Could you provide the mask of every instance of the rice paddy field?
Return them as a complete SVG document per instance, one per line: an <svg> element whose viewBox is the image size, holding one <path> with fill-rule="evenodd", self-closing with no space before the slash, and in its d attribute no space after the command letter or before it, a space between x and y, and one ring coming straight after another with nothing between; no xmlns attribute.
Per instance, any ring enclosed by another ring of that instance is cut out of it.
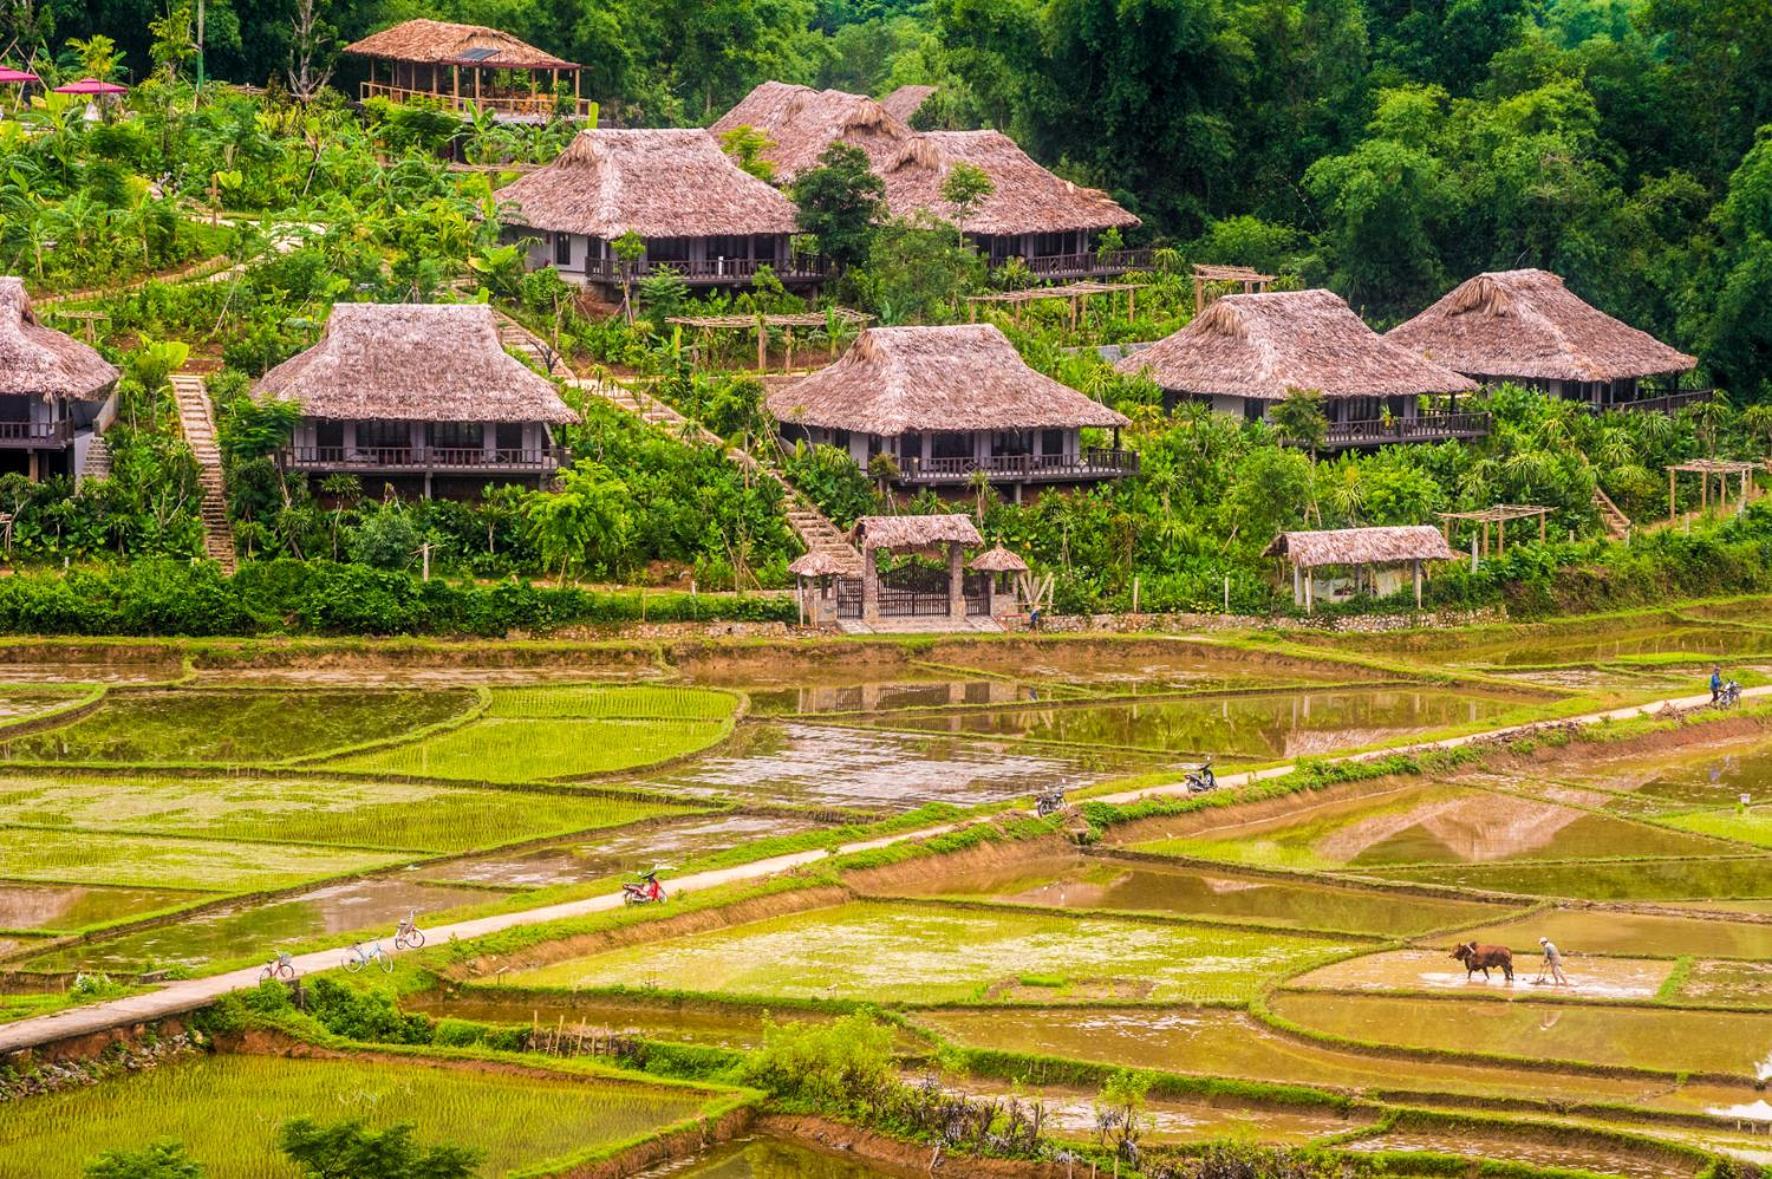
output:
<svg viewBox="0 0 1772 1179"><path fill-rule="evenodd" d="M479 1047L345 1045L333 1059L288 1054L286 1042L231 1041L57 1092L12 1096L0 1070L0 1175L76 1175L98 1150L176 1137L213 1177L298 1175L273 1144L290 1117L415 1123L419 1140L476 1146L482 1175L551 1175L739 1098L659 1080L672 1066L757 1052L783 1020L824 1026L855 1007L880 1013L901 1077L977 1101L1039 1101L1052 1139L1083 1151L1099 1142L1096 1086L1116 1069L1142 1070L1154 1085L1140 1117L1147 1151L1190 1151L1215 1142L1319 1147L1361 1175L1461 1174L1477 1158L1557 1174L1695 1176L1712 1157L1772 1163L1772 713L1753 700L1737 716L1601 726L1603 739L1526 740L1461 762L1295 790L1273 784L1136 814L1093 807L1041 828L1024 817L1031 795L1059 786L1076 798L1165 785L1209 755L1222 775L1691 694L1725 651L1750 684L1772 679L1772 648L1741 603L1465 634L937 641L803 649L759 643L662 645L637 656L578 653L555 664L214 667L78 663L63 681L28 663L0 667L0 1030L82 1001L69 980L102 973L114 989L251 968L278 951L332 957L415 913L434 940L349 985L382 990L460 1045L529 1043L495 1058ZM803 1140L778 1122L630 1175L707 1179L903 1179L928 1172L928 1149L874 1159L838 1134ZM995 837L801 867L805 879L760 886L745 863L878 839L889 829L992 822ZM614 881L658 863L672 881L720 869L658 909L604 911ZM566 924L452 938L452 925L559 904ZM1469 973L1450 951L1468 940L1510 949L1515 975ZM646 1055L586 1057L615 1041L651 1051L650 1076L617 1071ZM585 682L578 658L621 665L620 682ZM1564 982L1541 971L1540 937L1561 948Z"/></svg>

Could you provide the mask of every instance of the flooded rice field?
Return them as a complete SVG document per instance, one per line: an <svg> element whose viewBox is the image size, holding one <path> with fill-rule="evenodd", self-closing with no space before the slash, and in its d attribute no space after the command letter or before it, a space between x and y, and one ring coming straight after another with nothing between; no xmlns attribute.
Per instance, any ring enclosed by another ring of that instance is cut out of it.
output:
<svg viewBox="0 0 1772 1179"><path fill-rule="evenodd" d="M790 1139L757 1137L720 1146L687 1167L675 1163L640 1172L635 1179L815 1179L921 1179L928 1174L925 1169L910 1167L898 1168L826 1152Z"/></svg>
<svg viewBox="0 0 1772 1179"><path fill-rule="evenodd" d="M0 930L27 930L46 933L70 932L146 914L173 909L204 899L205 893L151 888L113 888L78 885L0 884Z"/></svg>
<svg viewBox="0 0 1772 1179"><path fill-rule="evenodd" d="M1558 909L1505 923L1477 926L1459 934L1463 939L1506 945L1517 952L1536 951L1538 937L1549 937L1567 955L1676 957L1772 959L1772 922L1735 921L1699 916L1687 918L1592 909Z"/></svg>
<svg viewBox="0 0 1772 1179"><path fill-rule="evenodd" d="M1289 980L1288 987L1305 990L1458 993L1481 992L1484 996L1510 999L1542 997L1625 1000L1650 1000L1656 997L1675 968L1673 960L1598 958L1565 951L1564 971L1569 985L1555 985L1538 973L1536 944L1528 952L1524 946L1515 955L1513 980L1500 970L1469 972L1443 948L1387 951L1332 964ZM1481 934L1459 933L1456 940L1485 940Z"/></svg>
<svg viewBox="0 0 1772 1179"><path fill-rule="evenodd" d="M1548 1168L1573 1168L1603 1175L1642 1177L1649 1179L1692 1175L1700 1166L1694 1159L1639 1150L1609 1149L1553 1136L1547 1141L1535 1141L1525 1137L1462 1128L1448 1131L1396 1130L1349 1143L1343 1148L1358 1153L1382 1151L1420 1152Z"/></svg>
<svg viewBox="0 0 1772 1179"><path fill-rule="evenodd" d="M1583 862L1575 859L1543 864L1528 862L1397 869L1363 868L1357 874L1379 879L1430 884L1443 887L1518 894L1524 896L1604 901L1690 901L1702 904L1706 898L1772 898L1772 858L1737 855L1709 859L1677 858Z"/></svg>
<svg viewBox="0 0 1772 1179"><path fill-rule="evenodd" d="M1472 924L1509 913L1505 906L1407 893L1322 884L1311 880L1167 866L1147 861L1076 854L1043 856L1008 865L977 868L933 879L918 891L931 895L1043 907L1160 913L1294 928L1339 931L1370 935L1406 935Z"/></svg>

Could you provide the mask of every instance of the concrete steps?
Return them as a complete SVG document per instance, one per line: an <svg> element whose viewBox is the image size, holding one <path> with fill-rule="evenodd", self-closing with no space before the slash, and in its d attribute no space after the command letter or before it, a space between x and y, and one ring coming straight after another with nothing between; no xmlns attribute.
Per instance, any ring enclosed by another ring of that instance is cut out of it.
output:
<svg viewBox="0 0 1772 1179"><path fill-rule="evenodd" d="M88 446L80 476L82 480L89 479L108 478L112 470L112 455L107 442L102 434L95 433Z"/></svg>
<svg viewBox="0 0 1772 1179"><path fill-rule="evenodd" d="M226 495L221 456L216 442L214 425L205 384L199 375L180 372L170 377L177 405L181 430L198 463L201 498L199 512L204 528L205 552L228 574L237 568L232 529L226 510Z"/></svg>

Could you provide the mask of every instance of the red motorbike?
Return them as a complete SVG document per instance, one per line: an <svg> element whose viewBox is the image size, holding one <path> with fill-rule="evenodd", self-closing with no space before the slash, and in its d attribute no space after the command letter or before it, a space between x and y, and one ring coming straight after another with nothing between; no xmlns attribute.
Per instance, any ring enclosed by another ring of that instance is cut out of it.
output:
<svg viewBox="0 0 1772 1179"><path fill-rule="evenodd" d="M623 883L623 903L631 905L664 902L668 897L658 879L658 873L661 869L656 868L641 875L641 880L637 883Z"/></svg>

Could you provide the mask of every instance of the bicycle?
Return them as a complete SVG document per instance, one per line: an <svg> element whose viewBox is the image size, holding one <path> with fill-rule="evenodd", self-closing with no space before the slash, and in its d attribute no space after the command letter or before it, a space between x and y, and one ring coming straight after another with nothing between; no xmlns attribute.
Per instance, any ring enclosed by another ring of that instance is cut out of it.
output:
<svg viewBox="0 0 1772 1179"><path fill-rule="evenodd" d="M285 981L293 981L297 975L293 963L292 956L289 952L279 951L274 960L265 966L261 971L259 978L261 983L275 978Z"/></svg>
<svg viewBox="0 0 1772 1179"><path fill-rule="evenodd" d="M348 973L357 973L363 970L372 962L377 962L385 973L392 973L394 969L393 957L383 949L381 942L377 939L366 952L361 943L352 946L342 963Z"/></svg>
<svg viewBox="0 0 1772 1179"><path fill-rule="evenodd" d="M414 910L398 923L394 941L396 949L420 949L425 943L425 935L416 925L416 915Z"/></svg>

